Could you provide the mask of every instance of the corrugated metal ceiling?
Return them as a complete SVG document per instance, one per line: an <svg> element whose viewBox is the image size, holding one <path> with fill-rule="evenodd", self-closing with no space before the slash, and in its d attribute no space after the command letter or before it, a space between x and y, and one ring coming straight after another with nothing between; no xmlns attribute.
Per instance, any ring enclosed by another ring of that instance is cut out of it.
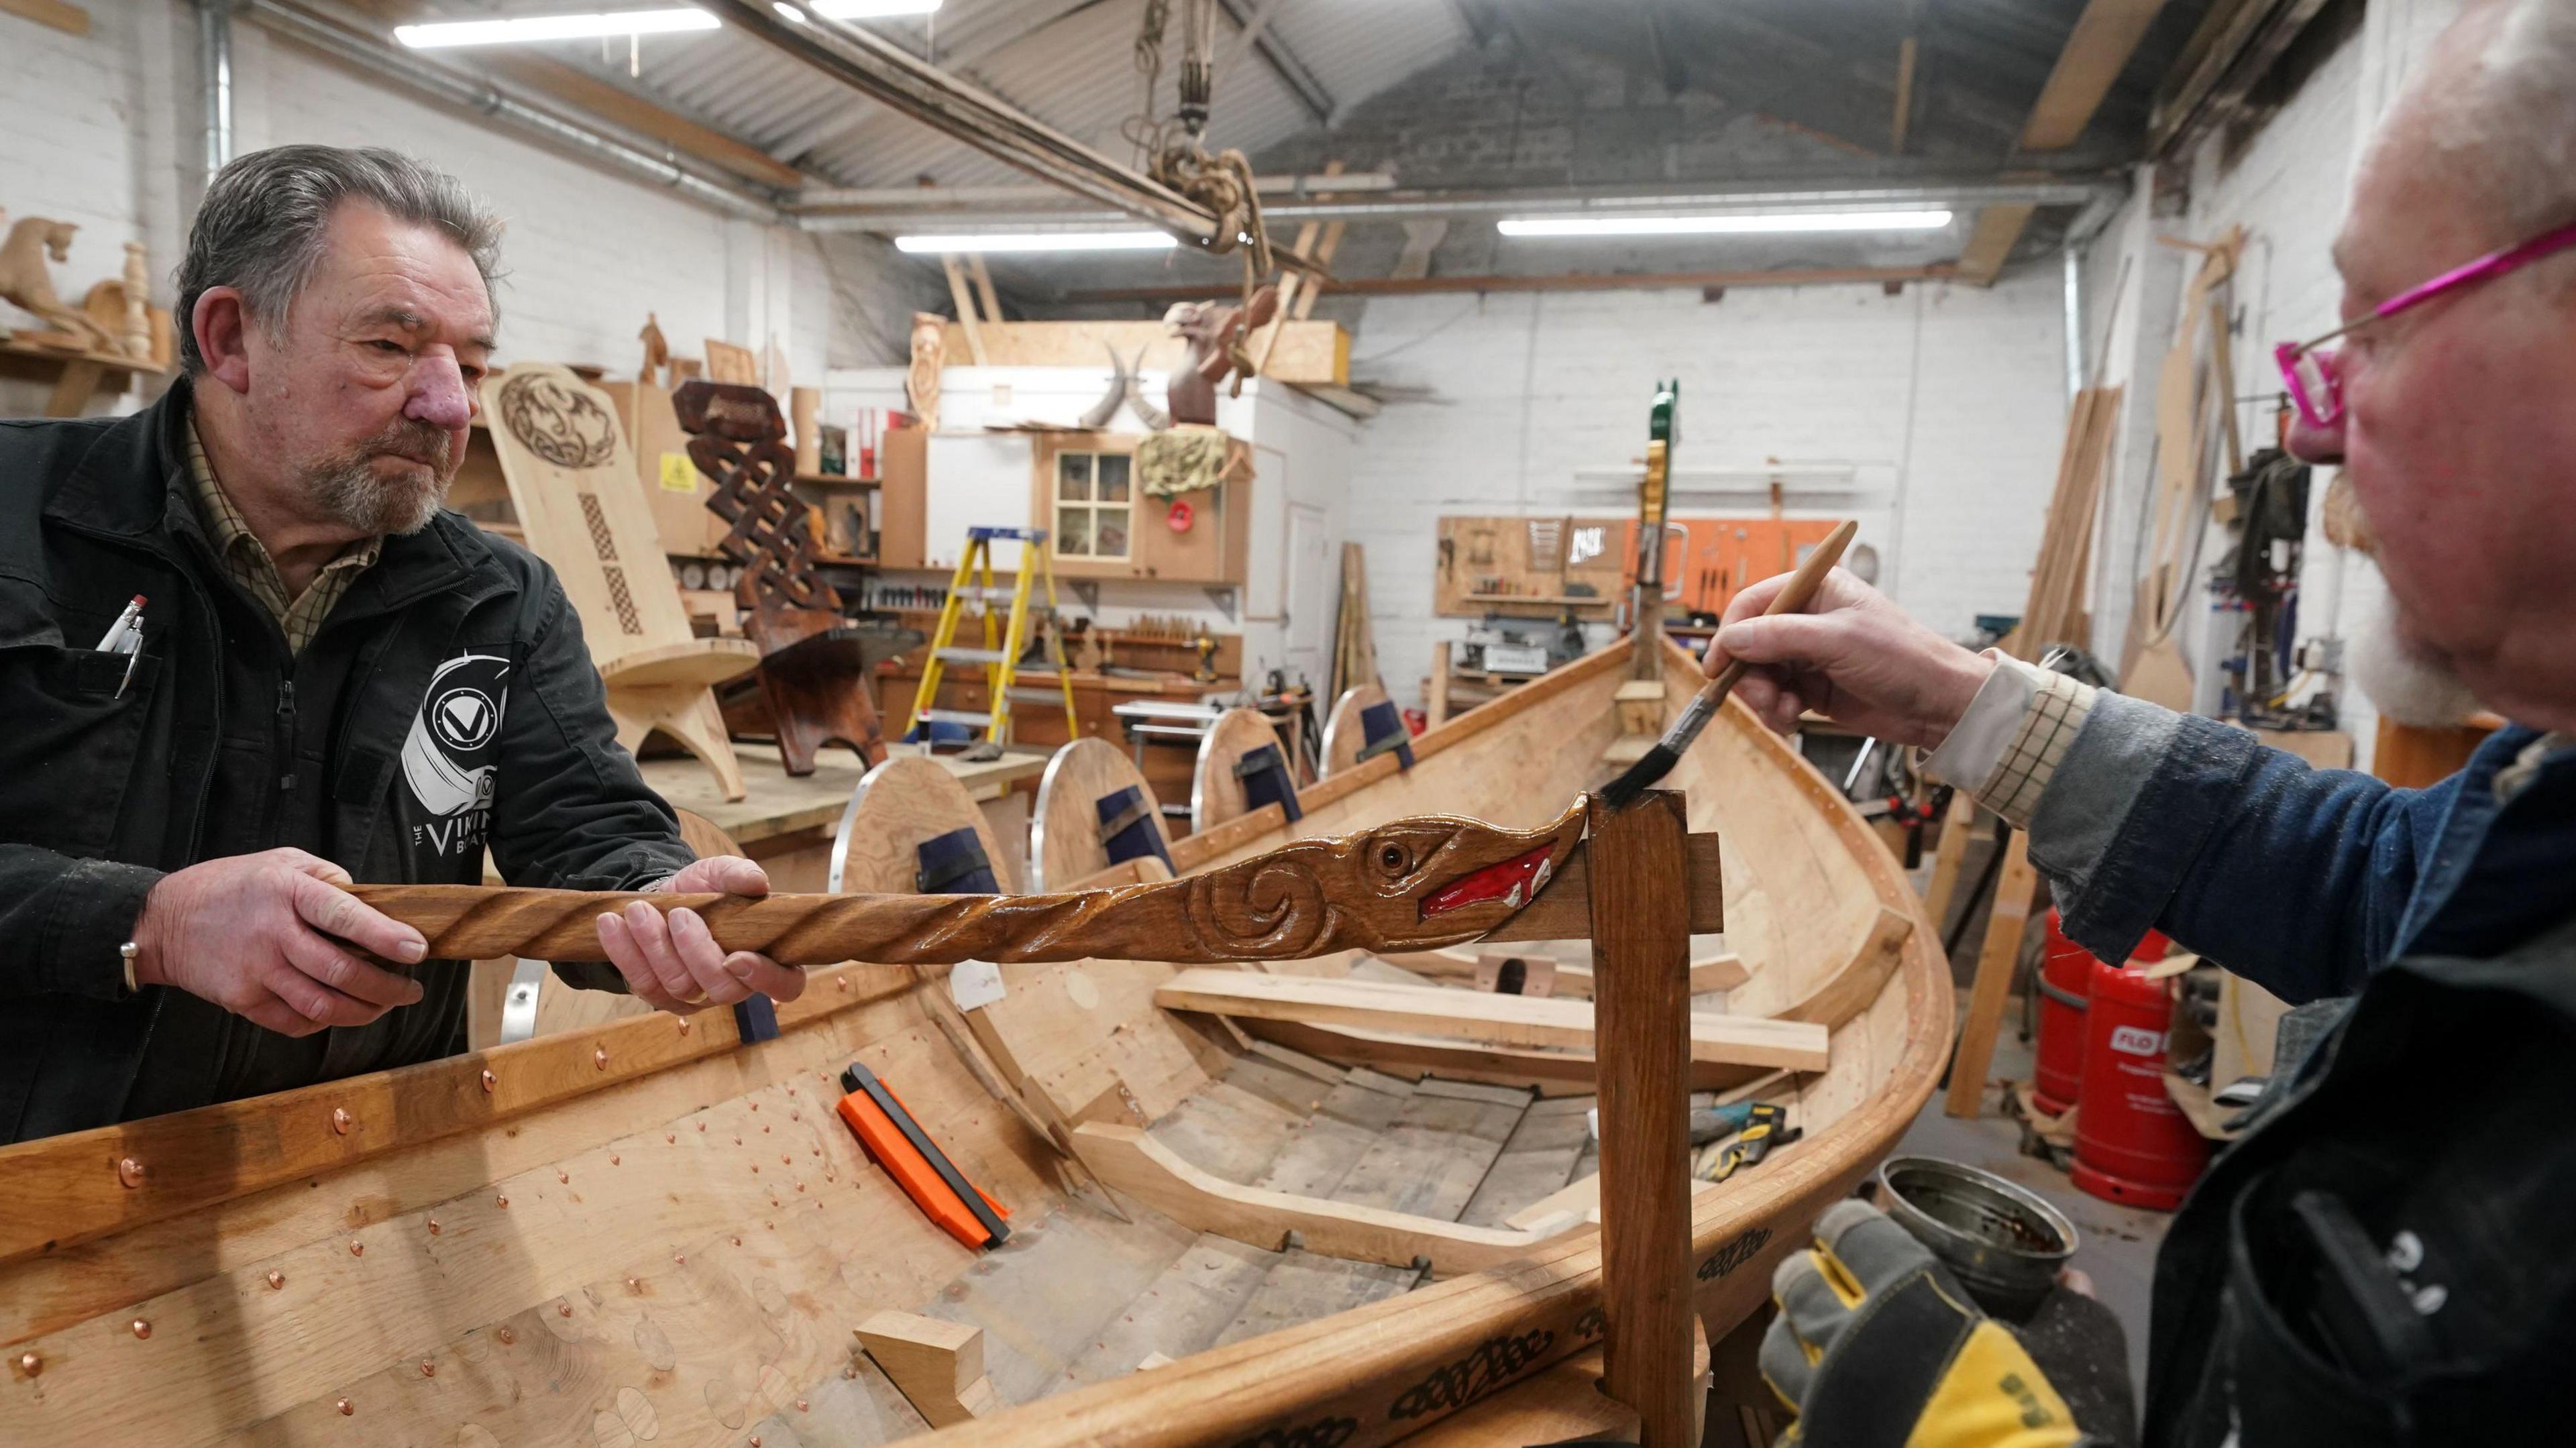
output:
<svg viewBox="0 0 2576 1448"><path fill-rule="evenodd" d="M902 185L924 178L947 185L1023 180L1023 173L935 130L857 95L789 57L737 31L645 37L631 77L627 44L584 42L548 47L557 57L758 146L825 182L847 186ZM1141 102L1134 43L1147 0L947 0L933 17L863 22L869 27L1122 162L1134 155L1120 128ZM1470 43L1454 0L1234 0L1233 10L1249 17L1269 5L1268 36L1298 61L1341 111ZM1313 110L1259 55L1247 54L1217 81L1209 141L1253 153L1317 123ZM513 0L453 15L556 13L577 7L560 0ZM1159 109L1169 113L1180 45L1177 13L1166 37ZM1240 31L1221 14L1214 48L1221 67Z"/></svg>

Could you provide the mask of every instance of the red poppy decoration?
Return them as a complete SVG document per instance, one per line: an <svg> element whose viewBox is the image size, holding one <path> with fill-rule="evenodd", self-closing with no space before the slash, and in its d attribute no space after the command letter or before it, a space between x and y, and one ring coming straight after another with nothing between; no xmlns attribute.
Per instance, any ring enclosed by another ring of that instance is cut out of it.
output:
<svg viewBox="0 0 2576 1448"><path fill-rule="evenodd" d="M1167 515L1167 523L1170 529L1177 533L1185 533L1191 529L1194 519L1194 511L1191 505L1184 501L1176 501L1170 505Z"/></svg>

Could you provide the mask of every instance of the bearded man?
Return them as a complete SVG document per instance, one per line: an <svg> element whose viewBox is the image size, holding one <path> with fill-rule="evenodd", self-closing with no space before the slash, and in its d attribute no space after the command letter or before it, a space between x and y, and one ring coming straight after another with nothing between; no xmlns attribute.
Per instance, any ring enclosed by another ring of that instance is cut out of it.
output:
<svg viewBox="0 0 2576 1448"><path fill-rule="evenodd" d="M2472 698L2512 719L2455 776L2420 791L2308 765L2231 726L2105 692L1940 640L1856 580L1833 578L1814 613L1755 619L1777 586L1740 594L1708 658L1756 663L1737 694L1779 728L1812 705L1884 738L1938 747L1927 765L2024 829L2071 937L2105 960L2122 960L2150 926L2295 1003L2355 997L2312 1051L2282 1062L2248 1129L2197 1185L2158 1252L2143 1441L2177 1448L2565 1442L2576 1394L2566 1363L2576 1335L2576 1149L2576 620L2576 7L2565 0L2476 0L2446 31L2367 150L2333 256L2344 283L2342 328L2275 349L2300 419L2289 445L2306 462L2338 465L2369 526L2393 613L2365 682L2388 711ZM1895 1224L1849 1202L1824 1214L1815 1247L1782 1263L1763 1371L1801 1413L1810 1448L1895 1441L2046 1448L2077 1436L2049 1387Z"/></svg>
<svg viewBox="0 0 2576 1448"><path fill-rule="evenodd" d="M242 156L212 179L178 274L183 377L155 404L126 419L0 422L0 826L0 1139L24 1140L417 1062L464 1050L466 963L425 959L424 937L335 887L350 882L479 883L486 848L509 882L555 888L765 892L760 867L739 857L697 860L615 736L576 615L546 564L440 506L464 453L495 340L499 224L449 178L391 152L294 145ZM802 972L717 946L699 917L638 908L600 922L608 963L556 967L573 985L622 989L672 1012L802 991Z"/></svg>

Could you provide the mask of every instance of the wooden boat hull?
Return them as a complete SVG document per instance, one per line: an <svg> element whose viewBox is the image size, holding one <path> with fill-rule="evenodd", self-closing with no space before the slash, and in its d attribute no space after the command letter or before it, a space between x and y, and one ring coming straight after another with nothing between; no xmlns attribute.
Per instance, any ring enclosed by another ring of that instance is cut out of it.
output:
<svg viewBox="0 0 2576 1448"><path fill-rule="evenodd" d="M224 1443L862 1443L901 1440L929 1426L853 1341L850 1329L882 1307L985 1323L1003 1398L1034 1398L934 1442L1368 1445L1462 1430L1461 1408L1497 1435L1571 1412L1602 1323L1598 1235L1579 1226L1507 1261L1138 1373L1097 1359L1121 1308L1192 1233L1131 1201L1123 1223L1064 1151L1085 1123L1155 1122L1204 1089L1245 1050L1224 1023L1155 1006L1167 965L1093 961L1015 968L1007 1003L961 1014L932 970L857 964L816 970L777 1039L743 1047L725 1014L635 1017L427 1065L0 1151L13 1191L0 1216L0 1443ZM1758 1306L1776 1260L1893 1145L1938 1076L1951 1014L1946 972L1895 863L1827 784L1737 710L1676 771L1697 816L1727 839L1728 939L1757 967L1728 1007L1831 1025L1833 1065L1791 1089L1808 1138L1694 1204L1692 1302L1713 1336ZM1625 658L1603 653L1419 738L1411 771L1380 755L1305 791L1293 830L1273 806L1172 845L1183 872L1434 808L1532 827L1603 776ZM1013 1209L1014 1242L981 1258L932 1227L871 1164L831 1113L839 1066L855 1058L889 1080L977 1183ZM851 849L844 889L908 889L905 850ZM1489 1076L1531 1064L1489 1051ZM861 815L862 841L895 838Z"/></svg>

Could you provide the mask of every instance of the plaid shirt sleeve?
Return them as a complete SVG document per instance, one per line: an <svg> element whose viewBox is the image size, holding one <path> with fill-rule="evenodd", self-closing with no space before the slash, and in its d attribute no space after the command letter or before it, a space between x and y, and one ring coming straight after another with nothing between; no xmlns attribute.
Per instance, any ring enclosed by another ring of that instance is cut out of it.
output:
<svg viewBox="0 0 2576 1448"><path fill-rule="evenodd" d="M2041 796L2091 710L2096 691L2078 681L1989 650L1998 666L1951 734L1926 762L1926 769L1937 778L1968 787L1977 802L2019 828L2026 828Z"/></svg>

